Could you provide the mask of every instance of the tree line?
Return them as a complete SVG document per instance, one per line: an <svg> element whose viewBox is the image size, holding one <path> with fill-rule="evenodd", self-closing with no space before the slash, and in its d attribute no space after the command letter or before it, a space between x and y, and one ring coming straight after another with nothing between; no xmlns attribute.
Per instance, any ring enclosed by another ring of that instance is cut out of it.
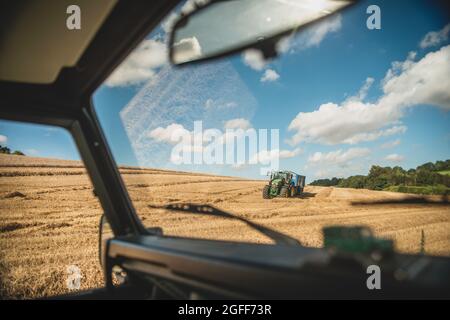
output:
<svg viewBox="0 0 450 320"><path fill-rule="evenodd" d="M0 154L4 154L21 155L25 155L24 153L18 150L12 151L11 150L11 149L5 146L0 145Z"/></svg>
<svg viewBox="0 0 450 320"><path fill-rule="evenodd" d="M319 179L314 181L309 185L318 186L331 186L351 188L361 188L375 190L383 190L405 192L411 193L434 194L450 194L450 172L445 172L450 170L450 159L443 161L436 161L435 163L429 162L421 165L414 169L406 170L399 166L391 167L384 167L373 165L367 175L356 175L344 178Z"/></svg>

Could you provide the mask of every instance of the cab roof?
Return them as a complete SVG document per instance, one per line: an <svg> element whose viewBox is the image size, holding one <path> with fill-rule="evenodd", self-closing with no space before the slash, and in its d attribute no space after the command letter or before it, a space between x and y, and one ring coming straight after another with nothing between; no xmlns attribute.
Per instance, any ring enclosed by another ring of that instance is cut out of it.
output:
<svg viewBox="0 0 450 320"><path fill-rule="evenodd" d="M48 117L71 118L85 106L90 103L91 95L120 63L177 4L180 0L154 0L150 1L106 0L18 0L14 1L3 1L0 5L0 96L0 118L48 123ZM69 4L79 6L81 10L81 30L68 30L66 26L67 15L66 10Z"/></svg>

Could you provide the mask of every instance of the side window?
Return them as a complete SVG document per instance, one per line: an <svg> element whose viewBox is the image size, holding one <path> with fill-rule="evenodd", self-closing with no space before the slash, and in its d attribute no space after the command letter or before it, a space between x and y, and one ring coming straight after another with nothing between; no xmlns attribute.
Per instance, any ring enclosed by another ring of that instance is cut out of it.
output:
<svg viewBox="0 0 450 320"><path fill-rule="evenodd" d="M98 200L94 195L91 183L70 134L61 128L0 120L0 299L35 298L58 295L101 286L103 280L98 258L98 226L102 210Z"/></svg>

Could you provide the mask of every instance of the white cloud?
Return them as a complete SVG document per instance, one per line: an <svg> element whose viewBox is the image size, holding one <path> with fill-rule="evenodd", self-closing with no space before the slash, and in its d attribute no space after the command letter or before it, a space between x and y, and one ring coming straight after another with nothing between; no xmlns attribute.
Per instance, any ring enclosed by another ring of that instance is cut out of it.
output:
<svg viewBox="0 0 450 320"><path fill-rule="evenodd" d="M313 47L318 47L322 41L326 38L328 34L337 32L341 29L342 25L342 18L340 14L334 16L324 20L316 25L312 28L306 30L300 34L291 36L287 38L283 39L279 42L277 47L278 51L283 52L289 52L291 53Z"/></svg>
<svg viewBox="0 0 450 320"><path fill-rule="evenodd" d="M356 101L360 101L365 99L371 87L374 82L374 78L370 77L367 77L363 85L360 89L357 95L349 97L346 100L346 102Z"/></svg>
<svg viewBox="0 0 450 320"><path fill-rule="evenodd" d="M241 118L235 118L237 119L232 119L225 122L224 127L226 129L244 129L242 130L248 129L252 127L250 122L248 120Z"/></svg>
<svg viewBox="0 0 450 320"><path fill-rule="evenodd" d="M387 129L376 131L377 132L365 133L355 134L355 135L349 138L342 141L343 143L352 144L356 144L362 142L368 141L372 141L376 140L381 137L385 137L397 134L401 134L406 132L407 128L406 126L402 125L400 126L394 126Z"/></svg>
<svg viewBox="0 0 450 320"><path fill-rule="evenodd" d="M338 14L333 17L329 18L320 23L316 26L310 31L306 32L305 40L303 44L305 48L317 46L323 41L326 36L330 33L336 32L341 29L342 25L342 17Z"/></svg>
<svg viewBox="0 0 450 320"><path fill-rule="evenodd" d="M261 51L256 49L249 49L245 51L244 51L242 55L243 61L244 63L253 69L258 71L263 69L267 63Z"/></svg>
<svg viewBox="0 0 450 320"><path fill-rule="evenodd" d="M195 154L195 153L199 154L203 153L204 149L203 145L181 144L181 149L177 150L180 152L172 152L169 159L171 163L176 164L182 164L184 160L182 154Z"/></svg>
<svg viewBox="0 0 450 320"><path fill-rule="evenodd" d="M170 153L170 161L175 164L181 164L183 161L181 154L184 153L188 154L201 153L205 151L205 147L210 143L216 143L219 145L223 145L234 142L246 144L245 140L247 135L256 137L258 133L247 119L237 118L225 122L224 129L233 129L235 130L223 132L217 129L208 129L199 132L186 130L182 124L173 123L165 127L159 127L149 132L147 136L159 142L163 142L169 145L173 145L177 144L177 152ZM249 148L248 163L236 163L232 165L233 168L240 169L249 165L249 164L268 163L281 159L292 158L303 153L302 148L296 148L292 150L282 149L263 150L259 151ZM210 140L213 136L213 141Z"/></svg>
<svg viewBox="0 0 450 320"><path fill-rule="evenodd" d="M410 53L407 60L399 63L395 62L389 70L382 82L383 86L384 96L380 99L379 104L389 106L406 107L419 104L426 104L436 106L450 111L450 92L448 84L448 76L450 73L450 44L434 52L429 53L419 61L415 62L416 53Z"/></svg>
<svg viewBox="0 0 450 320"><path fill-rule="evenodd" d="M0 144L7 144L8 139L7 136L4 135L0 135Z"/></svg>
<svg viewBox="0 0 450 320"><path fill-rule="evenodd" d="M149 39L143 41L127 58L108 78L105 82L106 85L112 87L133 85L141 83L150 79L155 75L154 69L159 67L167 62L167 53L166 44L160 41Z"/></svg>
<svg viewBox="0 0 450 320"><path fill-rule="evenodd" d="M358 163L354 163L356 164L352 164L344 166L328 166L324 168L320 167L317 171L314 172L314 176L317 178L325 178L340 177L342 178L355 175L366 175L369 169L364 164Z"/></svg>
<svg viewBox="0 0 450 320"><path fill-rule="evenodd" d="M395 154L390 154L385 157L385 160L393 162L400 162L404 160L404 157L400 155L393 153Z"/></svg>
<svg viewBox="0 0 450 320"><path fill-rule="evenodd" d="M279 156L281 159L286 158L290 158L294 157L303 153L303 150L301 148L297 148L293 150L282 150L279 152Z"/></svg>
<svg viewBox="0 0 450 320"><path fill-rule="evenodd" d="M351 148L347 150L340 149L326 153L320 152L316 152L309 156L305 169L306 170L311 170L318 169L313 175L318 178L344 177L357 174L364 174L368 170L367 166L370 160L370 150L367 148Z"/></svg>
<svg viewBox="0 0 450 320"><path fill-rule="evenodd" d="M450 72L450 46L446 46L437 51L429 53L417 62L415 61L416 53L410 53L404 62L394 62L386 74L385 78L381 81L383 93L376 102L367 102L363 101L366 93L368 84L367 80L357 96L346 100L340 104L331 102L323 104L316 110L311 112L300 112L291 122L288 129L295 132L289 143L296 144L303 142L311 142L332 145L342 143L354 144L363 141L370 141L380 137L403 132L407 127L398 126L406 108L422 104L436 106L450 111L450 91L448 87L448 76Z"/></svg>
<svg viewBox="0 0 450 320"><path fill-rule="evenodd" d="M187 0L184 4L181 9L182 14L186 14L190 13L195 10L197 6L200 7L204 6L205 5L211 1L212 0Z"/></svg>
<svg viewBox="0 0 450 320"><path fill-rule="evenodd" d="M163 127L159 127L151 131L148 135L150 137L159 142L164 142L172 144L176 143L181 140L182 137L186 135L190 135L191 133L181 125L176 123L173 123L164 128Z"/></svg>
<svg viewBox="0 0 450 320"><path fill-rule="evenodd" d="M297 148L293 150L286 150L282 149L282 150L277 149L269 150L263 150L253 155L252 160L251 158L250 163L268 163L278 158L279 159L292 158L298 155L302 154L303 150L299 148Z"/></svg>
<svg viewBox="0 0 450 320"><path fill-rule="evenodd" d="M322 41L326 38L328 34L338 32L342 26L342 18L339 14L319 22L314 28L308 29L298 35L288 36L281 40L277 44L277 51L280 53L291 53L313 47L318 47ZM242 54L243 62L253 69L259 71L263 69L269 61L265 60L261 51L256 49L248 49Z"/></svg>
<svg viewBox="0 0 450 320"><path fill-rule="evenodd" d="M357 158L361 158L369 155L371 151L367 148L351 148L345 151L341 149L335 151L327 152L329 153L316 152L308 158L308 164L313 165L335 165L346 166L348 163Z"/></svg>
<svg viewBox="0 0 450 320"><path fill-rule="evenodd" d="M211 0L187 0L182 7L181 6L180 12L172 12L166 17L164 19L161 23L161 26L165 33L169 33L172 29L175 23L176 23L180 16L180 14L188 14L194 10L197 3L200 7L206 4Z"/></svg>
<svg viewBox="0 0 450 320"><path fill-rule="evenodd" d="M340 175L335 174L334 171L333 171L326 169L318 169L314 174L315 177L320 179L323 178L328 178L338 176Z"/></svg>
<svg viewBox="0 0 450 320"><path fill-rule="evenodd" d="M177 42L173 44L173 60L180 63L187 62L196 59L202 55L202 50L197 38L195 36L188 38L184 38Z"/></svg>
<svg viewBox="0 0 450 320"><path fill-rule="evenodd" d="M174 68L166 63L151 81L147 81L121 111L120 116L127 134L133 146L137 161L140 166L156 167L167 166L172 148L171 144L160 143L149 137L149 132L154 129L176 123L183 125L185 129L190 130L194 121L200 120L211 128L223 128L223 120L239 118L250 119L254 116L257 106L257 101L230 61L225 60L209 64L201 64L194 66L187 66L183 68ZM232 103L238 100L229 100L239 97L238 107L232 107L233 103L226 109L215 107ZM207 99L211 99L213 108L206 110L205 106Z"/></svg>
<svg viewBox="0 0 450 320"><path fill-rule="evenodd" d="M271 69L267 69L264 74L261 78L260 81L263 82L269 82L276 81L280 77L278 73L275 70Z"/></svg>
<svg viewBox="0 0 450 320"><path fill-rule="evenodd" d="M207 99L204 106L206 110L217 109L228 109L235 108L239 105L236 102L232 101L225 102L217 100L211 99Z"/></svg>
<svg viewBox="0 0 450 320"><path fill-rule="evenodd" d="M436 46L448 40L449 35L450 31L450 24L448 24L442 29L438 31L434 31L428 32L419 44L421 48L426 48Z"/></svg>
<svg viewBox="0 0 450 320"><path fill-rule="evenodd" d="M228 143L235 143L236 138L238 143L244 141L249 132L256 137L257 133L248 120L241 118L237 118L225 122L224 129L233 129L237 131L223 132L217 129L208 129L195 135L195 131L186 130L182 124L173 123L165 127L159 127L149 132L147 136L159 142L163 142L172 145L180 143L179 148L179 152L170 154L170 161L174 163L181 163L182 159L180 155L181 151L185 153L202 153L206 144L211 143L210 139L207 132L211 130L215 130L214 141L220 145L224 145ZM249 164L268 163L278 159L292 158L303 153L302 148L296 148L292 150L283 149L263 150L259 152L249 154ZM240 168L248 164L233 164L233 168ZM193 143L198 136L200 144Z"/></svg>
<svg viewBox="0 0 450 320"><path fill-rule="evenodd" d="M207 132L210 130L216 130L220 134L217 138L217 141L221 143L226 143L229 139L240 138L245 137L245 131L239 132L221 133L221 131L216 129L208 129L204 131L200 131L197 135L193 135L195 131L190 131L186 129L183 125L177 123L173 123L163 127L158 127L152 130L148 133L148 137L149 137L159 142L163 142L171 144L175 144L179 142L185 138L190 137L186 140L186 144L189 145L191 141L194 141L194 138L202 134L201 141L206 142L208 138L207 137ZM224 127L226 129L240 129L244 130L253 129L251 123L247 120L243 118L235 118L237 119L232 119L225 122Z"/></svg>
<svg viewBox="0 0 450 320"><path fill-rule="evenodd" d="M396 146L400 145L401 141L400 139L395 139L397 140L389 141L387 142L382 144L381 147L383 149L387 149L392 148Z"/></svg>

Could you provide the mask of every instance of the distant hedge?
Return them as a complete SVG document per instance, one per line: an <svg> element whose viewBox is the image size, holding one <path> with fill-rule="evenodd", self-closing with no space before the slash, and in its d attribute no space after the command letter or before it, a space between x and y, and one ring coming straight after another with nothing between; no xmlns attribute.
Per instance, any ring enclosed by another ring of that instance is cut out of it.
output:
<svg viewBox="0 0 450 320"><path fill-rule="evenodd" d="M450 193L450 188L447 187L443 185L432 186L430 185L428 186L390 186L383 190L388 191L407 193L419 194L430 195L449 195Z"/></svg>
<svg viewBox="0 0 450 320"><path fill-rule="evenodd" d="M321 179L313 181L310 185L319 186L331 186L351 188L362 188L374 190L386 190L400 192L423 194L450 194L450 177L447 173L450 169L450 160L438 161L434 163L429 162L419 166L415 169L406 170L398 166L390 167L372 166L367 176L363 175L357 175L344 178Z"/></svg>
<svg viewBox="0 0 450 320"><path fill-rule="evenodd" d="M1 146L0 144L0 154L4 154L21 155L25 155L24 153L18 150L11 152L13 151L9 150L11 149L5 146Z"/></svg>

